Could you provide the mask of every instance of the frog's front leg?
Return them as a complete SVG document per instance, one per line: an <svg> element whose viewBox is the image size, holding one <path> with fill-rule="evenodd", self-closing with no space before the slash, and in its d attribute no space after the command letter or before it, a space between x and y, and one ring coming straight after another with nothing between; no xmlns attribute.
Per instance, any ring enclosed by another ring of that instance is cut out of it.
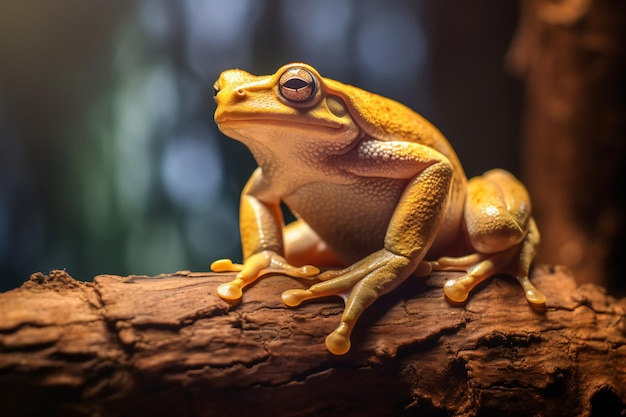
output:
<svg viewBox="0 0 626 417"><path fill-rule="evenodd" d="M455 302L464 302L473 288L481 282L498 273L508 273L516 277L522 286L529 303L536 305L545 304L545 296L533 286L529 279L529 269L540 240L539 232L530 213L530 199L523 185L506 171L497 169L489 171L480 177L472 178L468 184L468 192L465 208L465 222L470 243L477 252L468 256L457 258L444 257L430 264L434 270L465 270L467 275L447 281L444 287L444 292L449 299Z"/></svg>
<svg viewBox="0 0 626 417"><path fill-rule="evenodd" d="M339 325L326 339L326 345L329 351L338 355L347 353L351 346L350 335L359 317L376 299L394 289L422 265L421 261L433 242L442 221L453 174L453 168L446 158L432 150L408 156L422 159L414 162L422 169L418 175L411 179L399 201L392 217L385 236L384 247L345 269L325 272L318 277L324 282L316 284L305 290L290 290L283 293L283 301L290 306L296 306L304 300L332 295L340 295L347 302ZM420 147L412 143L410 147Z"/></svg>
<svg viewBox="0 0 626 417"><path fill-rule="evenodd" d="M376 299L394 289L408 277L415 268L415 262L408 257L395 254L386 249L382 249L345 269L336 271L328 271L321 274L318 278L324 281L311 286L308 290L288 290L283 293L282 299L285 304L292 307L299 305L303 300L318 298L333 295L339 295L343 297L345 302L345 308L339 326L326 339L326 345L329 351L337 355L345 354L351 347L350 335L358 319L365 309L371 305Z"/></svg>
<svg viewBox="0 0 626 417"><path fill-rule="evenodd" d="M280 206L280 199L272 194L259 167L253 174L242 192L240 207L240 225L244 258L244 264L237 264L228 259L221 259L212 263L211 269L216 272L239 272L233 281L219 285L217 292L222 299L235 300L241 298L244 287L252 283L262 276L269 273L280 273L299 278L310 278L319 274L319 269L310 265L306 265L298 267L291 265L284 256L283 239L283 218Z"/></svg>

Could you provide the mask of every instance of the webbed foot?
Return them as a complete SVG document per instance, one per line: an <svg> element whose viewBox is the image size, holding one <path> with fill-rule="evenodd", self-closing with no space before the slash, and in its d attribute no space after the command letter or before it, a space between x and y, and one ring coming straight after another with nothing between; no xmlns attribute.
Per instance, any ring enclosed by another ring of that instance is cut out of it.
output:
<svg viewBox="0 0 626 417"><path fill-rule="evenodd" d="M341 296L345 302L345 307L339 326L326 339L326 346L331 353L338 355L346 354L351 348L350 335L358 319L365 309L371 305L377 298L395 288L413 272L415 266L409 258L400 255L396 255L386 250L382 249L347 268L340 270L327 271L319 275L318 279L324 281L313 285L305 290L298 289L285 291L282 295L283 302L290 307L296 306L305 300L335 295Z"/></svg>
<svg viewBox="0 0 626 417"><path fill-rule="evenodd" d="M211 270L215 272L238 272L237 276L230 282L219 285L217 289L217 294L222 298L226 300L236 300L241 298L243 293L243 288L251 284L264 275L272 273L277 273L299 278L313 279L320 272L318 268L310 265L299 267L292 266L281 256L271 251L263 251L249 257L244 264L233 263L230 259L222 259L214 261L211 265Z"/></svg>
<svg viewBox="0 0 626 417"><path fill-rule="evenodd" d="M444 257L430 263L434 271L435 270L465 271L468 275L448 280L444 285L444 293L449 300L458 303L466 302L471 290L488 278L498 273L509 273L515 277L522 286L527 301L534 305L545 305L546 297L530 282L529 275L530 264L535 254L538 238L538 232L534 220L531 220L528 234L525 240L518 245L494 254L474 254L458 258Z"/></svg>

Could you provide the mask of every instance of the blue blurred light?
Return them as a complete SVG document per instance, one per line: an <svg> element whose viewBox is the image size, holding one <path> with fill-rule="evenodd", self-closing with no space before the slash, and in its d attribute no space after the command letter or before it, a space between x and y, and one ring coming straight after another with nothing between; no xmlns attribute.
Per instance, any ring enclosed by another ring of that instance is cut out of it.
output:
<svg viewBox="0 0 626 417"><path fill-rule="evenodd" d="M252 47L256 26L263 2L251 0L184 0L184 11L185 27L188 28L186 54L190 67L203 78L214 78L224 62L229 67L246 64L252 56Z"/></svg>
<svg viewBox="0 0 626 417"><path fill-rule="evenodd" d="M168 143L164 152L161 164L161 172L166 195L180 208L185 210L206 212L219 194L222 183L222 160L215 142L214 136L210 130L200 127L196 127Z"/></svg>
<svg viewBox="0 0 626 417"><path fill-rule="evenodd" d="M367 15L364 21L359 22L357 37L357 58L360 63L362 73L371 75L380 78L389 78L418 73L423 70L426 54L426 41L420 23L413 15L400 8L381 8L379 13L371 13Z"/></svg>
<svg viewBox="0 0 626 417"><path fill-rule="evenodd" d="M194 252L196 253L201 263L211 262L211 258L230 256L231 253L236 253L240 244L238 231L238 213L227 203L219 202L211 208L210 212L203 212L193 213L185 217L184 231L186 238Z"/></svg>
<svg viewBox="0 0 626 417"><path fill-rule="evenodd" d="M336 77L341 70L346 71L351 59L349 33L354 13L351 0L322 0L318 1L283 1L281 11L285 34L284 38L293 55L301 59L306 60L314 66L324 63L324 69L333 72Z"/></svg>

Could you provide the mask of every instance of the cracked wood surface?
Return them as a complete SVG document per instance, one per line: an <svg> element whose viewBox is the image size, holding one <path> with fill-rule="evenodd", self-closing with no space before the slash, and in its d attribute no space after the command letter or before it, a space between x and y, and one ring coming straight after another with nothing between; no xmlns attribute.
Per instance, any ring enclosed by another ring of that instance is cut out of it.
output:
<svg viewBox="0 0 626 417"><path fill-rule="evenodd" d="M626 402L626 299L615 300L595 285L577 287L567 271L543 267L534 272L533 281L549 299L544 311L530 309L517 282L507 277L498 277L479 287L464 306L452 306L443 298L442 285L452 273L435 273L428 278L413 278L372 306L355 330L352 351L343 357L332 356L324 346L324 337L337 326L343 306L339 298L310 303L291 310L280 302L280 292L310 284L281 276L267 277L248 290L240 304L230 305L215 296L216 286L232 278L230 274L179 273L154 277L101 275L91 283L76 281L63 271L54 271L49 275L35 274L22 287L0 295L0 400L2 415L193 416L291 416L444 415L475 416L498 415L620 415Z"/></svg>

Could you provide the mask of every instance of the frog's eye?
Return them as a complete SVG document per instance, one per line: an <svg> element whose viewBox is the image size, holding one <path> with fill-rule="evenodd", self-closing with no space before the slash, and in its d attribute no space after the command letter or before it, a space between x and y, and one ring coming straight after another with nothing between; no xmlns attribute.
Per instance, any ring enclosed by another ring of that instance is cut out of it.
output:
<svg viewBox="0 0 626 417"><path fill-rule="evenodd" d="M213 95L214 99L216 97L220 90L218 82L215 82L213 86Z"/></svg>
<svg viewBox="0 0 626 417"><path fill-rule="evenodd" d="M316 84L314 76L306 69L299 67L295 67L287 70L279 79L279 91L282 96L289 101L301 103L310 99L316 94Z"/></svg>

